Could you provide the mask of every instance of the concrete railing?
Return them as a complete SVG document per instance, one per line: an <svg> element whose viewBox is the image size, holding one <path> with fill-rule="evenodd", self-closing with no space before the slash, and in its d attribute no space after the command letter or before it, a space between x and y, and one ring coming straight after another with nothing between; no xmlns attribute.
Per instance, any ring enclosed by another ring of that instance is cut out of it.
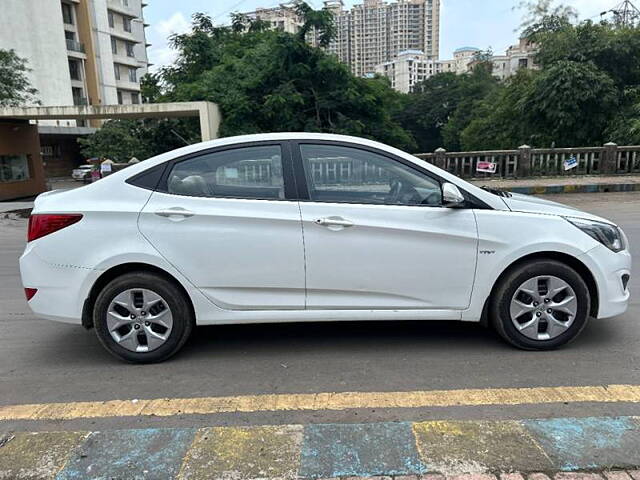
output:
<svg viewBox="0 0 640 480"><path fill-rule="evenodd" d="M619 146L614 143L608 143L601 147L533 149L525 144L516 150L449 152L443 149L438 149L434 153L416 154L416 156L463 178L484 178L491 177L514 178L538 176L587 175L609 175L631 173L640 173L640 146ZM496 164L496 173L477 172L478 162L490 162ZM565 171L565 160L575 159L578 165L574 168Z"/></svg>

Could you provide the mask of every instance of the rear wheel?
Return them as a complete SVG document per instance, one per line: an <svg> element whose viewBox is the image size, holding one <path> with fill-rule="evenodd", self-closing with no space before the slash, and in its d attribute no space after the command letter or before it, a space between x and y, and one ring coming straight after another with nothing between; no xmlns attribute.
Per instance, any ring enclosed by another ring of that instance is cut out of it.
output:
<svg viewBox="0 0 640 480"><path fill-rule="evenodd" d="M493 325L502 337L516 347L529 350L547 350L559 347L575 339L586 326L590 309L590 299L588 287L580 275L566 264L553 260L539 260L523 264L510 271L500 282L491 301L491 314Z"/></svg>
<svg viewBox="0 0 640 480"><path fill-rule="evenodd" d="M94 309L94 323L99 340L110 353L123 360L135 363L151 363L165 360L177 352L187 340L192 330L194 321L190 306L183 292L172 282L158 275L145 272L133 272L114 278L98 295Z"/></svg>

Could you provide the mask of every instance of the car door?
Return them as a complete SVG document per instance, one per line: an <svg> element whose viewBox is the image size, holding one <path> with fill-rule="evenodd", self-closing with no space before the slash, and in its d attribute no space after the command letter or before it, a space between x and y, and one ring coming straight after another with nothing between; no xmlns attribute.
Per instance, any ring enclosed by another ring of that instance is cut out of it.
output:
<svg viewBox="0 0 640 480"><path fill-rule="evenodd" d="M140 214L139 225L141 232L165 258L219 307L232 310L303 309L305 297L304 258L300 213L291 182L283 180L290 168L287 144L276 143L231 147L198 154L178 161L169 166L164 178Z"/></svg>
<svg viewBox="0 0 640 480"><path fill-rule="evenodd" d="M475 215L471 209L444 208L441 204L441 186L439 180L401 160L383 152L355 145L326 142L295 142L294 147L298 184L302 186L300 205L303 225L306 259L307 309L465 309L469 306L477 258L477 233Z"/></svg>

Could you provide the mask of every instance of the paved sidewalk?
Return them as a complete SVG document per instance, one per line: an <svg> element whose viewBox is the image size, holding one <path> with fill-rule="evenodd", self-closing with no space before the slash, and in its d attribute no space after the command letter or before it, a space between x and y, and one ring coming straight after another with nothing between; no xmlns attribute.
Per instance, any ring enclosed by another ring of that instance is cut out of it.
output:
<svg viewBox="0 0 640 480"><path fill-rule="evenodd" d="M640 175L591 176L587 175L580 176L545 177L516 179L475 179L470 182L480 186L485 186L525 194L585 193L640 191Z"/></svg>
<svg viewBox="0 0 640 480"><path fill-rule="evenodd" d="M529 480L550 480L539 472L605 471L603 474L556 474L553 480L640 480L640 417L592 417L498 421L440 421L355 424L333 424L192 428L165 428L79 432L0 433L0 478L54 478L58 480L87 479L147 479L302 480L354 477L394 477L398 480L446 480L482 480ZM506 476L502 472L523 472ZM627 473L612 469L631 470Z"/></svg>

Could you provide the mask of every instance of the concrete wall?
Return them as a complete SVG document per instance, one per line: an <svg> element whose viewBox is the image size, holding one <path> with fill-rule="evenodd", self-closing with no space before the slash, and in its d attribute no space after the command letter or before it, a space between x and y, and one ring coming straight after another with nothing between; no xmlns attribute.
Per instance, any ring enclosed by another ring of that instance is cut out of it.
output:
<svg viewBox="0 0 640 480"><path fill-rule="evenodd" d="M1 0L2 13L0 15L0 49L14 49L19 56L28 59L28 64L32 71L28 74L32 84L39 92L38 97L43 105L73 105L73 101L61 8L59 0Z"/></svg>
<svg viewBox="0 0 640 480"><path fill-rule="evenodd" d="M37 126L24 122L0 122L0 155L19 155L24 154L28 156L29 179L24 181L6 182L0 181L0 201L4 200L34 196L45 191L46 187L44 172L40 152L40 144Z"/></svg>

